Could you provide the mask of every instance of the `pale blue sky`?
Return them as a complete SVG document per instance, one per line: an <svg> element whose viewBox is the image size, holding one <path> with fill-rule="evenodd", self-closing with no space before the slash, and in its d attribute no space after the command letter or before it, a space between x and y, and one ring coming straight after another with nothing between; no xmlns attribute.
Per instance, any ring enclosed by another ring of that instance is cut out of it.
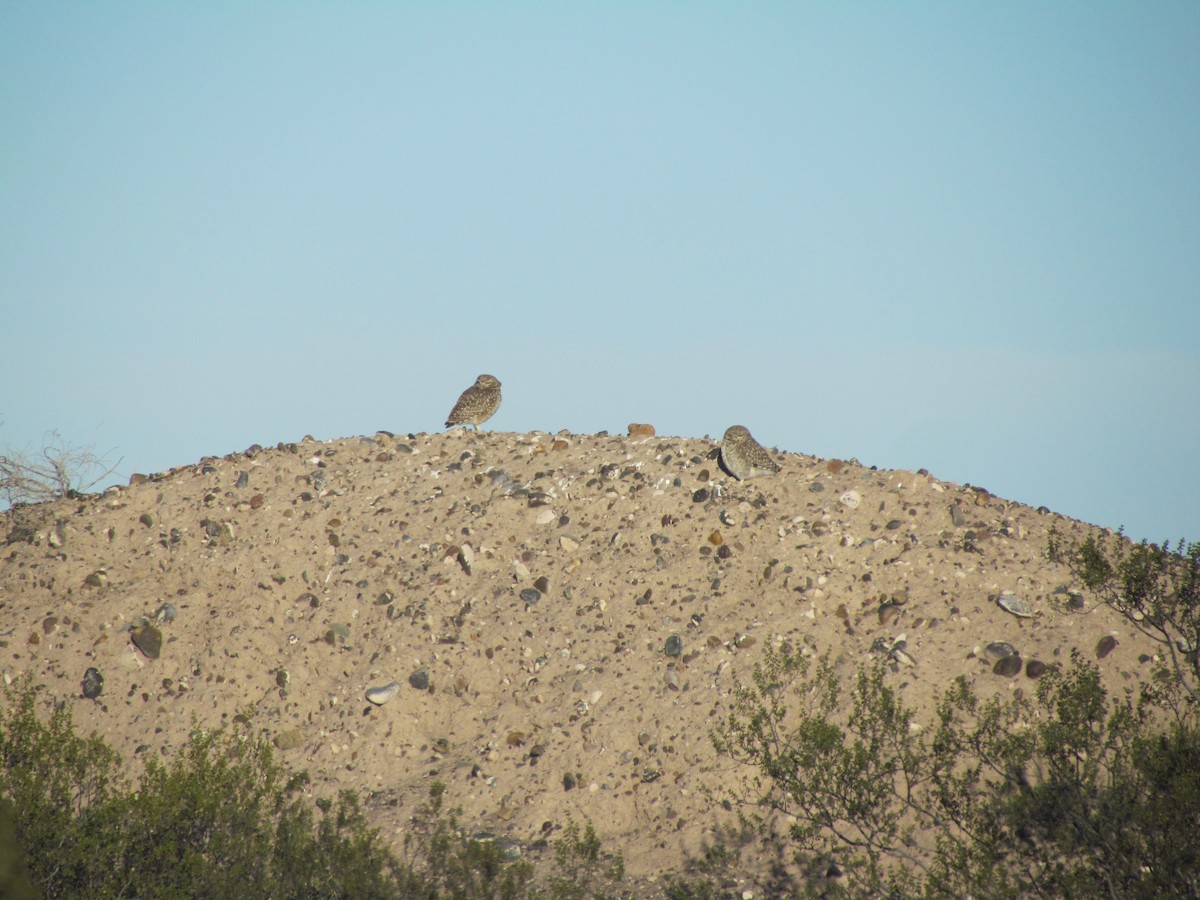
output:
<svg viewBox="0 0 1200 900"><path fill-rule="evenodd" d="M621 432L630 421L652 422L662 434L716 435L741 422L767 445L890 468L927 468L935 475L1154 540L1200 535L1200 3L394 3L1 3L0 9L0 446L29 447L47 430L122 458L123 477L298 437L439 430L458 393L483 371L503 380L505 401L491 428Z"/></svg>

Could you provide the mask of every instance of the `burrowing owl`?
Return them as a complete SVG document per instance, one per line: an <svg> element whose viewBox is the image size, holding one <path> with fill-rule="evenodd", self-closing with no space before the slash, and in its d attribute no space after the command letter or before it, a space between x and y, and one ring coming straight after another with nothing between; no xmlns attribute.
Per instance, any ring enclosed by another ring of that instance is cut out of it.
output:
<svg viewBox="0 0 1200 900"><path fill-rule="evenodd" d="M740 425L735 425L728 428L724 434L721 450L721 459L726 469L739 481L759 476L776 474L781 467L772 459L768 453L752 436L748 429Z"/></svg>
<svg viewBox="0 0 1200 900"><path fill-rule="evenodd" d="M496 412L501 402L500 381L493 376L486 374L480 374L474 384L462 393L449 415L446 424L447 428L460 424L470 424L477 432L479 426Z"/></svg>

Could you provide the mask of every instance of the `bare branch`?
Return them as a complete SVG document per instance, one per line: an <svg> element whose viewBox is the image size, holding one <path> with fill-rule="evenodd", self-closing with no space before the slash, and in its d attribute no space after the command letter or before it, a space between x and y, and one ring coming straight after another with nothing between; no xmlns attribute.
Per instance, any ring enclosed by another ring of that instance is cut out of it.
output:
<svg viewBox="0 0 1200 900"><path fill-rule="evenodd" d="M114 473L121 462L109 463L106 456L97 456L92 449L66 443L57 432L51 431L44 435L40 449L33 451L28 449L15 451L8 447L0 457L0 498L9 506L40 503L86 492Z"/></svg>

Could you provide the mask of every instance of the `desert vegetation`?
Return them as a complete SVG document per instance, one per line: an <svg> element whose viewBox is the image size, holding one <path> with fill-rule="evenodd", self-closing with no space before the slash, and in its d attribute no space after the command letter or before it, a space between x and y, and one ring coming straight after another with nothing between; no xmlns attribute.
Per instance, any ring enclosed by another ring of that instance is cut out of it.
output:
<svg viewBox="0 0 1200 900"><path fill-rule="evenodd" d="M731 796L762 841L782 842L803 879L793 886L823 895L923 897L1197 897L1200 889L1200 728L1195 681L1200 543L1169 549L1089 538L1073 544L1054 534L1047 552L1067 560L1084 583L1164 647L1152 681L1120 697L1104 690L1097 667L1075 652L1067 666L1049 668L1031 697L981 700L965 677L958 677L941 696L934 721L926 726L903 704L890 676L896 664L884 659L859 670L847 686L826 655L817 659L788 647L769 654L738 694L735 710L713 737L721 754L750 766L755 776Z"/></svg>

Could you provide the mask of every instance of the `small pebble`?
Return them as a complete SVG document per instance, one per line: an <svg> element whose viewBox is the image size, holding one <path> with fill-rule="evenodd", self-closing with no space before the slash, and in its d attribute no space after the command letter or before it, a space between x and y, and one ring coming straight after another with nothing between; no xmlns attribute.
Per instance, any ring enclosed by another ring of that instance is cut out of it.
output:
<svg viewBox="0 0 1200 900"><path fill-rule="evenodd" d="M104 678L96 668L92 667L87 669L82 681L82 692L84 697L88 699L96 699L103 691Z"/></svg>
<svg viewBox="0 0 1200 900"><path fill-rule="evenodd" d="M430 676L428 670L424 669L419 669L410 674L408 681L413 688L424 691L428 689L430 685Z"/></svg>
<svg viewBox="0 0 1200 900"><path fill-rule="evenodd" d="M377 687L368 688L365 693L366 699L376 705L382 705L394 697L402 685L397 681L393 681L385 685Z"/></svg>
<svg viewBox="0 0 1200 900"><path fill-rule="evenodd" d="M682 639L679 635L673 634L668 637L665 642L663 651L666 656L671 657L679 657L682 653L683 644Z"/></svg>

